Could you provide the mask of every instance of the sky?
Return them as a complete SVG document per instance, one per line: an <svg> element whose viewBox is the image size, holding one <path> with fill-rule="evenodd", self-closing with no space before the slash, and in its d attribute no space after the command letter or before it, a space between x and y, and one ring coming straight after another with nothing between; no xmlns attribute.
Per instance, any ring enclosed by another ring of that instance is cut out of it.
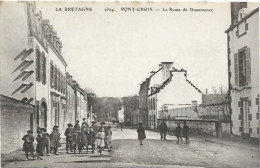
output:
<svg viewBox="0 0 260 168"><path fill-rule="evenodd" d="M37 2L37 9L42 11L43 18L49 19L63 44L62 52L63 56L68 64L67 70L80 85L83 88L89 88L93 89L97 96L121 97L138 94L140 85L149 75L151 71L157 70L159 63L169 61L174 63L174 67L180 69L182 68L188 70L188 79L205 93L206 89L211 93L213 85L216 87L223 86L227 88L228 84L227 73L227 37L225 32L231 24L230 11L230 3L223 3L203 2L195 3L169 2L161 3L157 2L147 3L107 2ZM146 11L121 11L121 7L152 7L161 11L144 12ZM74 11L64 11L65 7L92 7L92 12ZM189 11L184 11L177 12L171 11L163 12L162 8L168 9L170 8L181 9L185 8ZM188 10L191 8L208 9L212 9L212 12L196 12ZM107 8L114 8L116 12L103 11ZM249 4L248 7L253 7L257 4ZM63 11L57 11L60 7Z"/></svg>

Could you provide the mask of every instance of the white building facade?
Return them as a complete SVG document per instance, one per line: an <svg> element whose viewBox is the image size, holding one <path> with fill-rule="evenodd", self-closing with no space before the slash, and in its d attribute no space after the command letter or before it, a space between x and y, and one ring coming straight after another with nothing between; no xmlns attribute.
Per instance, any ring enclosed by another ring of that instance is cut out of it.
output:
<svg viewBox="0 0 260 168"><path fill-rule="evenodd" d="M231 102L231 110L232 130L232 134L244 137L252 137L254 138L259 137L259 116L260 112L259 95L259 8L255 9L250 9L246 8L246 4L236 3L231 3L232 24L231 24L230 28L226 31L228 39L228 52L229 86Z"/></svg>
<svg viewBox="0 0 260 168"><path fill-rule="evenodd" d="M187 79L187 71L182 69L179 70L173 67L173 62L162 62L159 66L159 68L151 78L150 81L150 87L148 93L148 99L149 119L148 126L151 128L157 128L157 119L169 118L179 117L179 118L183 117L191 119L197 118L197 113L191 110L187 110L185 112L185 107L193 109L192 101L196 101L196 104L201 103L201 91ZM174 112L178 109L184 112L176 113ZM193 113L191 115L190 111Z"/></svg>

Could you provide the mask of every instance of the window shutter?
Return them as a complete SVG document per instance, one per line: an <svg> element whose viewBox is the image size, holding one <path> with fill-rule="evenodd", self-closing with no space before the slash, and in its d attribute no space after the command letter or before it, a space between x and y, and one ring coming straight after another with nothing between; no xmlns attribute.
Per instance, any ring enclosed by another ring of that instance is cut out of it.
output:
<svg viewBox="0 0 260 168"><path fill-rule="evenodd" d="M43 83L44 79L44 56L42 52L41 55L40 59L41 58L40 60L42 62L40 63L41 65L40 68L41 66L40 73L40 81L42 81Z"/></svg>
<svg viewBox="0 0 260 168"><path fill-rule="evenodd" d="M251 100L248 100L248 106L251 106Z"/></svg>
<svg viewBox="0 0 260 168"><path fill-rule="evenodd" d="M39 81L40 79L40 53L38 49L36 51L36 80Z"/></svg>
<svg viewBox="0 0 260 168"><path fill-rule="evenodd" d="M53 63L51 61L50 68L51 66L50 73L50 80L51 86L53 89Z"/></svg>
<svg viewBox="0 0 260 168"><path fill-rule="evenodd" d="M54 71L54 88L57 89L57 69L55 64Z"/></svg>
<svg viewBox="0 0 260 168"><path fill-rule="evenodd" d="M238 75L239 72L238 67L239 69L238 62L238 54L234 54L234 59L235 65L234 63L235 73L235 84L239 84L238 81L239 73Z"/></svg>
<svg viewBox="0 0 260 168"><path fill-rule="evenodd" d="M247 48L246 51L246 82L249 83L251 82L251 63L250 52L250 48Z"/></svg>
<svg viewBox="0 0 260 168"><path fill-rule="evenodd" d="M43 54L43 82L45 85L46 81L46 58L44 52Z"/></svg>

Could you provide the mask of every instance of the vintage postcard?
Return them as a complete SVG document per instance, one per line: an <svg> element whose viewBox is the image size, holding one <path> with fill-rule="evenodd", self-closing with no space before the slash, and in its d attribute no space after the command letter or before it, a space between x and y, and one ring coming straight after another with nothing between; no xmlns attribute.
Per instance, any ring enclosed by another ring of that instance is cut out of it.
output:
<svg viewBox="0 0 260 168"><path fill-rule="evenodd" d="M254 168L260 166L259 141L260 116L259 67L259 4L255 2L182 2L178 1L160 2L151 2L65 1L0 1L0 83L1 127L1 166L14 168L27 167L91 167L95 168L148 167L160 168L169 167L211 167Z"/></svg>

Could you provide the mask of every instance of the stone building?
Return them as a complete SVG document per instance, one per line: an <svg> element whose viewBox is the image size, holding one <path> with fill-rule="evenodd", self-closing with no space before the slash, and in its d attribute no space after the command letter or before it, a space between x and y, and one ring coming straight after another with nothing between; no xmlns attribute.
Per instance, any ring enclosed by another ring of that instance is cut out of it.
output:
<svg viewBox="0 0 260 168"><path fill-rule="evenodd" d="M259 91L259 8L253 9L247 8L248 4L239 2L231 2L231 26L224 32L227 34L228 54L228 59L229 93L231 105L232 132L234 135L241 136L244 138L248 138L251 137L255 138L259 137L259 122L260 107L259 100L260 96Z"/></svg>
<svg viewBox="0 0 260 168"><path fill-rule="evenodd" d="M35 134L37 127L41 127L46 128L49 133L54 125L59 125L61 133L64 129L64 119L66 115L66 76L65 78L67 64L61 53L62 44L53 27L48 20L44 19L40 10L36 9L36 2L3 2L0 13L1 33L2 34L0 42L1 64L1 94L6 97L25 104L22 108L28 105L32 105L34 109L26 120L30 126L29 128L25 127L23 129L23 134L25 134L28 129L33 129ZM2 127L2 129L9 129L7 125ZM14 121L18 119L13 118Z"/></svg>
<svg viewBox="0 0 260 168"><path fill-rule="evenodd" d="M2 39L0 43L1 60L5 60L1 62L1 93L6 96L20 101L24 103L35 105L35 110L31 119L33 121L28 121L33 129L35 130L37 126L46 128L50 132L55 124L61 125L61 130L63 130L62 123L66 112L65 107L66 102L65 95L65 74L67 65L61 53L61 42L49 21L44 19L41 12L36 7L36 2L4 2L1 12L1 29Z"/></svg>
<svg viewBox="0 0 260 168"><path fill-rule="evenodd" d="M79 120L81 123L84 117L88 122L88 124L90 124L90 120L87 120L88 116L88 105L87 96L86 96L84 91L75 80L73 80L72 76L68 73L66 74L67 78L67 105L66 110L67 108L68 113L66 121L66 124L69 123L75 124L75 120Z"/></svg>

